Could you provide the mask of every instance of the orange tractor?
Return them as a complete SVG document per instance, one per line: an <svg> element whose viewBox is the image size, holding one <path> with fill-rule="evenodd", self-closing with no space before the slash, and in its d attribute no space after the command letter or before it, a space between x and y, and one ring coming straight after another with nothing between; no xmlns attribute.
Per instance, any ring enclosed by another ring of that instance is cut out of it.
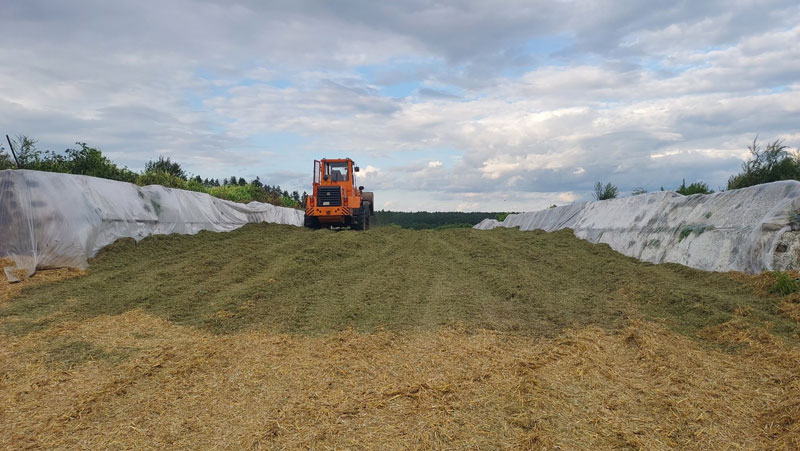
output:
<svg viewBox="0 0 800 451"><path fill-rule="evenodd" d="M313 189L311 194L306 198L304 224L308 228L335 227L348 227L359 230L367 230L370 225L370 217L374 215L374 200L373 193L363 191L364 187L356 185L355 173L359 172L359 167L349 158L343 159L323 159L314 161Z"/></svg>

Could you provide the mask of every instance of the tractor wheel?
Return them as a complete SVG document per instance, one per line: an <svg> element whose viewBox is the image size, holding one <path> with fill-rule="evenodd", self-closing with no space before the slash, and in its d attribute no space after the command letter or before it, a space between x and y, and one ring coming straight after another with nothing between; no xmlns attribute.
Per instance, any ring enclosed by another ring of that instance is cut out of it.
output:
<svg viewBox="0 0 800 451"><path fill-rule="evenodd" d="M364 201L362 204L361 212L360 216L361 230L365 231L370 228L370 202Z"/></svg>
<svg viewBox="0 0 800 451"><path fill-rule="evenodd" d="M363 210L358 214L357 220L357 224L356 224L352 227L353 229L362 231L366 230L365 217Z"/></svg>
<svg viewBox="0 0 800 451"><path fill-rule="evenodd" d="M319 229L320 227L319 221L316 217L304 215L304 226L308 228L315 229Z"/></svg>

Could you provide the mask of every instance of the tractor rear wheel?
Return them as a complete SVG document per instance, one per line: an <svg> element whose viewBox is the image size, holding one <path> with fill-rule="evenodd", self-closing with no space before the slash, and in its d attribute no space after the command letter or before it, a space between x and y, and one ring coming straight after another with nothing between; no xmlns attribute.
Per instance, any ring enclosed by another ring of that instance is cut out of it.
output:
<svg viewBox="0 0 800 451"><path fill-rule="evenodd" d="M360 216L360 230L364 231L369 230L370 226L370 202L364 201L362 204Z"/></svg>

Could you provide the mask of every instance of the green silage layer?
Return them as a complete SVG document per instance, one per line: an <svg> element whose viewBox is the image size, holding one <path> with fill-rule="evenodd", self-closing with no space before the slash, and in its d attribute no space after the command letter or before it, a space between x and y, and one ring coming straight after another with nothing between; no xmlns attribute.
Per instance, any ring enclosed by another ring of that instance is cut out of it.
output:
<svg viewBox="0 0 800 451"><path fill-rule="evenodd" d="M780 297L759 296L741 279L728 274L705 272L674 264L652 265L621 255L603 244L594 244L575 238L569 229L551 233L500 228L485 232L471 229L407 230L394 227L375 228L367 232L312 230L283 225L251 224L229 233L202 232L195 235L152 236L138 243L126 238L106 248L92 261L86 276L46 285L33 286L0 307L0 333L18 335L48 328L63 321L118 314L138 308L176 323L224 334L251 329L298 334L323 334L353 328L360 331L429 329L454 324L473 330L487 329L550 337L566 329L595 325L612 330L621 327L631 318L655 319L678 331L694 336L698 330L734 319L738 307L751 312L741 320L764 327L797 343L800 325L777 312Z"/></svg>

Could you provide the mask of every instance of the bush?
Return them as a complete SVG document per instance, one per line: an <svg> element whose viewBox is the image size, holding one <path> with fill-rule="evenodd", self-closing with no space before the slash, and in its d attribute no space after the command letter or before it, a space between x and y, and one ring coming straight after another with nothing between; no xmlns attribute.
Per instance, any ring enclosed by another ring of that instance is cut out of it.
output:
<svg viewBox="0 0 800 451"><path fill-rule="evenodd" d="M187 178L186 174L179 164L176 162L172 162L169 157L159 156L157 161L150 160L145 165L145 172L164 172L178 178L186 180Z"/></svg>
<svg viewBox="0 0 800 451"><path fill-rule="evenodd" d="M5 153L3 148L0 146L0 170L11 169L16 168L16 165L12 158L9 154Z"/></svg>
<svg viewBox="0 0 800 451"><path fill-rule="evenodd" d="M74 174L86 175L115 180L135 183L137 179L137 174L125 168L120 168L103 155L101 150L87 146L86 143L76 142L82 148L78 149L68 149L65 151L67 156L62 160L65 171ZM56 154L51 153L55 158ZM51 161L56 162L52 157Z"/></svg>
<svg viewBox="0 0 800 451"><path fill-rule="evenodd" d="M300 194L296 191L290 195L287 191L281 191L279 186L266 186L257 178L249 185L244 178L232 176L224 186L220 186L219 180L210 179L203 180L199 175L189 178L179 164L161 156L155 161L151 160L146 163L144 173L138 174L125 167L121 168L104 156L100 150L79 142L79 149L67 149L63 155L50 151L39 151L36 147L37 141L21 134L14 141L21 168L52 172L77 174L134 183L140 186L149 185L159 185L167 187L206 193L216 197L236 202L248 202L255 201L294 208L300 208ZM0 146L0 170L16 168L16 164Z"/></svg>
<svg viewBox="0 0 800 451"><path fill-rule="evenodd" d="M181 189L188 189L188 182L185 180L176 176L163 171L149 171L142 174L137 177L135 183L140 186L151 185L161 185L167 187ZM198 191L205 191L204 189L202 190L195 190Z"/></svg>
<svg viewBox="0 0 800 451"><path fill-rule="evenodd" d="M85 143L77 142L79 149L67 149L63 155L50 151L39 151L36 147L37 141L21 134L16 140L16 146L19 150L17 157L21 168L34 170L92 176L126 182L136 182L137 174L125 168L121 168L104 156L101 150L90 147Z"/></svg>
<svg viewBox="0 0 800 451"><path fill-rule="evenodd" d="M289 196L281 196L281 205L286 207L295 208L300 208L300 203L296 201L296 200Z"/></svg>
<svg viewBox="0 0 800 451"><path fill-rule="evenodd" d="M749 148L752 157L743 163L741 173L730 177L728 183L728 189L737 189L760 184L783 180L800 180L800 153L796 152L791 153L788 151L789 147L784 145L778 140L767 144L766 148L762 148L757 144L757 136Z"/></svg>
<svg viewBox="0 0 800 451"><path fill-rule="evenodd" d="M42 152L36 149L36 140L30 138L24 135L19 135L13 140L13 144L19 164L19 167L25 169L35 169L35 167L41 160Z"/></svg>
<svg viewBox="0 0 800 451"><path fill-rule="evenodd" d="M270 202L270 197L268 193L253 185L249 184L244 186L234 185L228 185L217 187L208 188L208 193L212 196L231 201L245 203L253 201L256 201L264 203L271 203L275 205L280 205L274 201Z"/></svg>
<svg viewBox="0 0 800 451"><path fill-rule="evenodd" d="M604 186L601 182L597 181L594 187L594 191L593 196L595 200L604 200L616 198L618 195L618 188L610 183L608 183Z"/></svg>
<svg viewBox="0 0 800 451"><path fill-rule="evenodd" d="M696 182L691 184L687 186L684 179L681 186L676 190L676 193L686 196L690 195L699 194L710 194L715 192L709 188L708 185L703 182Z"/></svg>

